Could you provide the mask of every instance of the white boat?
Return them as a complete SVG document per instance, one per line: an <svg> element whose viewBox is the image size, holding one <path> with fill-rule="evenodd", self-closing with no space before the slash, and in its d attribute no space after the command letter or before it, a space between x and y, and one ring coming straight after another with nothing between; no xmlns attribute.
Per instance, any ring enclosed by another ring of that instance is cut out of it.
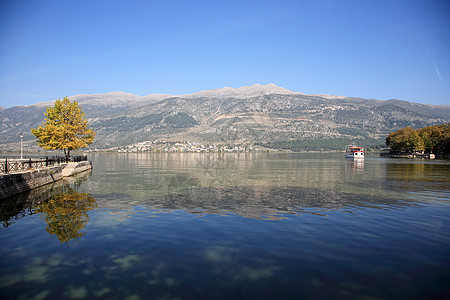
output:
<svg viewBox="0 0 450 300"><path fill-rule="evenodd" d="M345 156L346 158L357 159L364 159L364 148L353 145L349 145L347 146L346 147L346 152Z"/></svg>

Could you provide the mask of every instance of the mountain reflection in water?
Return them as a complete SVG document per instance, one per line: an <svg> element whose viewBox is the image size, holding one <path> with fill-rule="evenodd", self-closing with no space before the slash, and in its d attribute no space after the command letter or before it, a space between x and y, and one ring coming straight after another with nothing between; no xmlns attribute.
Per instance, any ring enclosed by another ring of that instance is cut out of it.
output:
<svg viewBox="0 0 450 300"><path fill-rule="evenodd" d="M251 218L284 219L283 214L306 214L327 215L326 210L344 210L348 208L367 207L378 209L385 209L411 206L417 204L414 198L422 191L431 190L446 193L443 197L448 197L447 180L450 176L448 164L427 164L401 160L386 164L369 164L369 171L364 161L337 160L333 157L321 156L318 160L313 156L306 159L300 156L282 154L269 156L262 154L240 154L220 155L182 154L168 155L100 155L96 161L94 177L90 180L90 171L54 184L46 186L18 196L11 202L3 202L0 210L3 226L7 227L17 219L32 213L38 202L42 203L36 212L45 213L48 221L53 222L51 215L67 216L71 215L63 210L83 210L77 218L94 208L115 210L125 212L136 205L150 209L179 210L197 214L235 214ZM412 197L399 196L397 191L414 192ZM51 198L54 205L60 205L59 209L44 202ZM88 218L86 214L85 221L77 220L85 224ZM61 236L62 242L67 239Z"/></svg>
<svg viewBox="0 0 450 300"><path fill-rule="evenodd" d="M378 209L398 208L400 206L412 206L415 202L398 201L377 196L368 196L310 188L292 187L281 187L254 186L250 187L192 188L180 192L142 200L134 200L130 206L128 197L118 194L97 198L98 206L105 209L124 210L139 206L155 210L161 209L166 210L182 210L189 213L201 214L235 214L250 218L275 220L285 218L284 214L312 214L325 216L328 210L343 210L347 208L362 208L367 207Z"/></svg>
<svg viewBox="0 0 450 300"><path fill-rule="evenodd" d="M448 183L450 176L450 163L444 160L424 161L386 159L367 156L363 163L348 161L339 154L177 154L92 154L93 168L92 172L16 196L0 204L0 215L4 226L0 230L0 298L17 299L324 299L336 298L359 299L444 299L449 297L450 199Z"/></svg>

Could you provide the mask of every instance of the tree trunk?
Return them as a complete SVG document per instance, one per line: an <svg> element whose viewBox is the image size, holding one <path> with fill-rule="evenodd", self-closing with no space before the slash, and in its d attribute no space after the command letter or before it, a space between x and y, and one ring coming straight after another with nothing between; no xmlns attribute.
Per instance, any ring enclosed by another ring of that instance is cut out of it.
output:
<svg viewBox="0 0 450 300"><path fill-rule="evenodd" d="M70 158L70 150L68 149L64 149L64 151L66 163L68 163Z"/></svg>

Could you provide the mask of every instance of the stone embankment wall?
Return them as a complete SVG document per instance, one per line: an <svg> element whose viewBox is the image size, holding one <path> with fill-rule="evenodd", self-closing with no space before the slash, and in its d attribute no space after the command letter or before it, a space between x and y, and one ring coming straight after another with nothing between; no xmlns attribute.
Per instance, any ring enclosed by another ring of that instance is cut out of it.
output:
<svg viewBox="0 0 450 300"><path fill-rule="evenodd" d="M52 183L59 180L63 178L62 172L62 168L59 166L50 167L41 169L25 171L23 172L4 175L0 176L0 199L4 199L16 194L21 193L46 184Z"/></svg>
<svg viewBox="0 0 450 300"><path fill-rule="evenodd" d="M62 166L61 164L63 177L67 177L72 176L81 172L91 169L91 165L89 161L83 161L81 162L77 162L62 164Z"/></svg>
<svg viewBox="0 0 450 300"><path fill-rule="evenodd" d="M4 199L19 193L25 192L40 186L55 182L65 177L72 176L81 172L91 169L91 163L86 161L75 163L68 163L57 166L48 167L34 170L30 170L12 174L8 174L0 176L0 199Z"/></svg>

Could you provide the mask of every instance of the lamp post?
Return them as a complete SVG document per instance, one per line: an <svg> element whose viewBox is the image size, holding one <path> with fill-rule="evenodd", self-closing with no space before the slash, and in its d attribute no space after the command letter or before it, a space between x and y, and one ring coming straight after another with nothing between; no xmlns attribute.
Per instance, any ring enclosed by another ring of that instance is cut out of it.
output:
<svg viewBox="0 0 450 300"><path fill-rule="evenodd" d="M23 136L22 133L20 137L21 139L21 157L19 158L23 159Z"/></svg>

